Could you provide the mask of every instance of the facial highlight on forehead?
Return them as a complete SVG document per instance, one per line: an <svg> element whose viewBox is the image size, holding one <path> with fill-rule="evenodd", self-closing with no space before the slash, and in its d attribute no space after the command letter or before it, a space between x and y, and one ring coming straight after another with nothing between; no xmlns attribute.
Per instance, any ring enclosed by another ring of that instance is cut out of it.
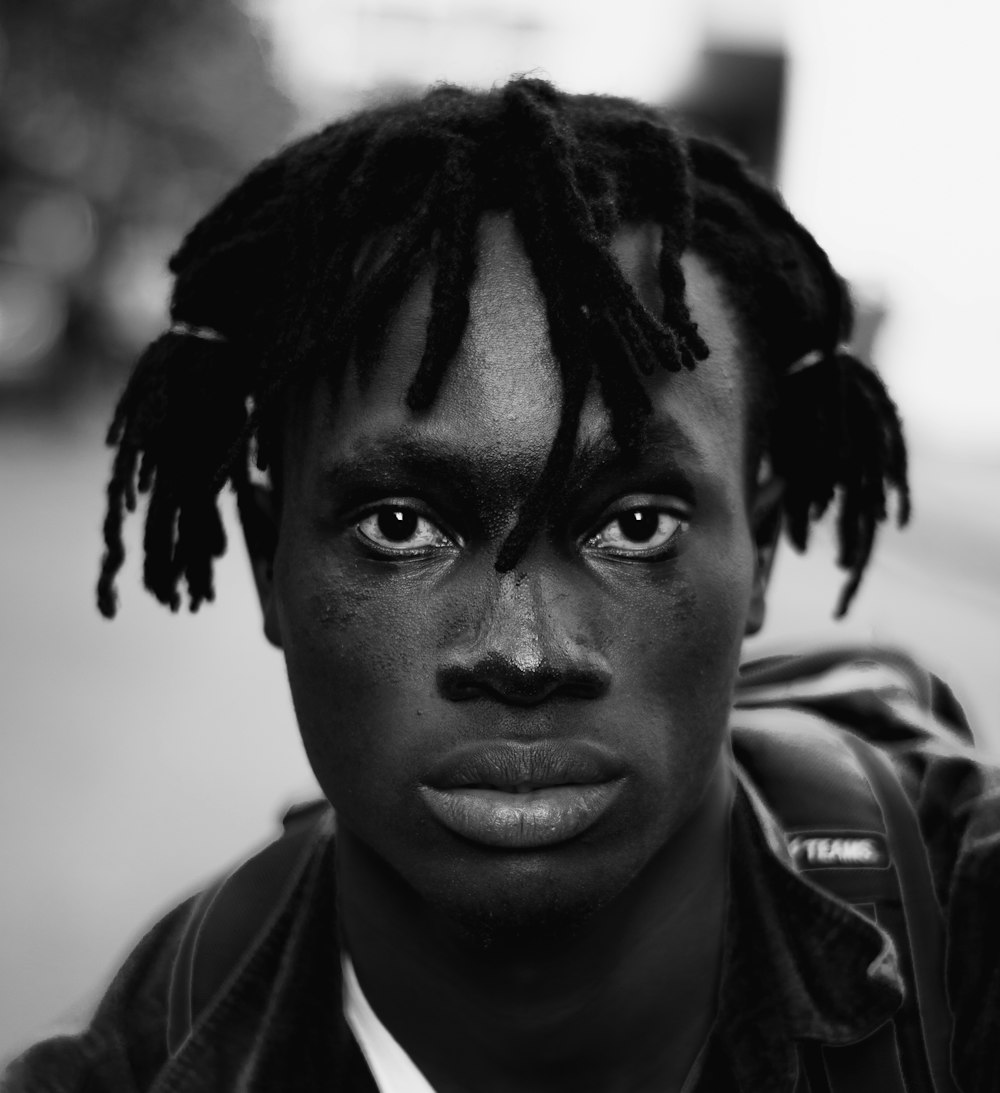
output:
<svg viewBox="0 0 1000 1093"><path fill-rule="evenodd" d="M438 418L455 412L456 398L472 420L488 418L492 426L508 415L507 439L518 425L523 433L552 440L563 404L562 383L550 343L545 301L511 214L493 213L485 215L478 229L476 275L471 288L469 317L459 351L451 362L434 405L415 417L406 412L419 431L433 432ZM663 423L670 420L671 391L683 390L711 416L720 410L728 424L722 437L708 434L692 440L713 446L742 443L743 354L731 312L715 276L698 256L688 253L683 260L689 305L712 354L692 372L657 372L643 381ZM346 399L367 430L376 434L403 410L406 390L419 365L430 315L431 275L428 270L411 286L391 320L381 359L363 396L351 370L336 402ZM626 278L648 310L657 314L662 298L656 264L660 243L660 227L645 223L627 226L614 235L611 248ZM592 444L598 431L606 435L611 422L597 383L590 384L578 441ZM526 374L532 377L532 398L526 401L522 390ZM344 416L335 407L331 428L343 426Z"/></svg>
<svg viewBox="0 0 1000 1093"><path fill-rule="evenodd" d="M682 256L681 263L686 283L686 299L700 326L702 335L709 344L710 360L722 359L733 362L741 371L750 365L749 350L741 333L739 319L728 300L724 284L705 261L697 253L689 252Z"/></svg>
<svg viewBox="0 0 1000 1093"><path fill-rule="evenodd" d="M681 256L681 266L685 281L685 299L702 336L709 345L711 362L732 361L743 367L746 355L739 331L739 324L725 293L723 284L702 257L691 250ZM627 280L644 306L654 315L662 315L663 293L657 265L662 239L662 228L651 221L624 225L612 238L610 248Z"/></svg>
<svg viewBox="0 0 1000 1093"><path fill-rule="evenodd" d="M662 243L662 228L656 223L642 222L623 225L611 238L610 249L624 275L643 304L651 313L658 316L662 314L664 297L657 264Z"/></svg>
<svg viewBox="0 0 1000 1093"><path fill-rule="evenodd" d="M442 388L443 394L451 383L473 384L484 399L500 406L514 394L526 368L552 381L545 386L549 396L539 410L557 414L561 399L559 371L549 343L546 303L532 270L531 264L510 214L492 213L484 216L477 234L477 273L471 289L469 317L460 353L452 363Z"/></svg>
<svg viewBox="0 0 1000 1093"><path fill-rule="evenodd" d="M510 212L489 212L482 217L476 237L476 275L470 291L470 310L461 352L449 369L449 375L466 365L487 362L498 385L497 396L501 398L504 386L516 381L509 364L513 359L557 376L559 371L549 344L546 303ZM714 273L699 256L689 251L682 258L688 304L696 313L715 360L733 360L743 364L744 354L731 308ZM645 222L623 226L612 238L609 246L625 277L644 306L655 316L662 313L663 295L657 264L663 234L659 224ZM431 299L431 270L425 270L409 289L391 320L381 370L415 369L414 348L426 335ZM516 315L518 321L498 336L496 314Z"/></svg>
<svg viewBox="0 0 1000 1093"><path fill-rule="evenodd" d="M688 251L680 259L685 282L685 299L692 316L710 351L709 357L692 371L655 373L644 382L652 398L670 388L690 388L698 399L723 411L737 423L745 417L746 369L749 364L748 354L740 334L739 324L719 278L698 254ZM663 230L656 223L644 222L625 226L612 237L611 249L625 277L645 307L656 316L662 313L663 296L657 265Z"/></svg>

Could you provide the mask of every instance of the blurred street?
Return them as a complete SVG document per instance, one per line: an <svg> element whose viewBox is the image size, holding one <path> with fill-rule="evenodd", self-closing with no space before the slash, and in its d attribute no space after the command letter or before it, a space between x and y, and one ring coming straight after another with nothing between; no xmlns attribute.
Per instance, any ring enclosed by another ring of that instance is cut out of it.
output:
<svg viewBox="0 0 1000 1093"><path fill-rule="evenodd" d="M0 655L7 669L1 694L5 760L0 767L0 864L6 884L0 907L0 982L18 987L0 992L0 1057L84 1007L140 932L178 899L270 834L285 804L316 793L298 743L280 656L262 639L248 570L239 543L219 568L218 603L195 615L172 616L142 592L134 549L121 582L122 610L113 625L98 617L93 601L106 456L100 442L106 406L50 425L5 427L0 436L0 495L5 518ZM960 466L919 452L914 467L917 521L907 534L885 533L882 551L848 619L838 625L829 619L840 583L822 538L805 560L786 550L778 566L769 625L748 650L751 655L791 642L869 639L903 645L945 676L967 702L983 747L1000 757L1000 509L997 504L1000 468Z"/></svg>

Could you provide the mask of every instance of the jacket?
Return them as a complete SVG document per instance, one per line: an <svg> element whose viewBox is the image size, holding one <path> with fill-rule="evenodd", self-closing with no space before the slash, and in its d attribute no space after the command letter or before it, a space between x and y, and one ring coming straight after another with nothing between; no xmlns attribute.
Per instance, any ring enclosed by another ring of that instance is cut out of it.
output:
<svg viewBox="0 0 1000 1093"><path fill-rule="evenodd" d="M112 983L86 1030L38 1043L12 1064L0 1086L4 1093L221 1093L253 1091L376 1093L375 1083L344 1019L333 861L336 841L332 812L319 808L296 876L267 916L264 926L173 1054L168 1050L169 990L194 898L173 909L141 940ZM732 811L729 904L719 1007L697 1093L820 1093L826 1081L816 1053L873 1037L902 1005L908 988L894 946L884 930L805 878L772 837L776 822L743 772ZM915 810L946 925L947 949L946 984L952 1019L952 1072L962 1093L996 1093L1000 1088L1000 849L1000 771L938 729L902 732L896 715L884 743Z"/></svg>

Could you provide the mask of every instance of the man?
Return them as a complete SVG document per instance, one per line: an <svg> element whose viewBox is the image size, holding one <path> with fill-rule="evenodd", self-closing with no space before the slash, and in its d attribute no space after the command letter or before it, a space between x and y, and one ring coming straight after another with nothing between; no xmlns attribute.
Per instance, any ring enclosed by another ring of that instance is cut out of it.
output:
<svg viewBox="0 0 1000 1093"><path fill-rule="evenodd" d="M758 778L732 757L730 726L742 641L761 627L778 531L805 547L809 525L836 499L847 610L893 491L906 520L905 448L895 410L877 376L846 351L851 304L824 253L771 192L725 150L680 135L652 111L621 100L564 96L540 81L519 80L486 95L449 88L340 122L261 165L194 229L174 259L173 327L142 358L117 409L99 607L113 615L123 516L146 491L145 585L176 610L184 581L192 609L212 596L212 561L225 547L215 496L227 480L236 489L269 641L283 651L303 742L329 807L290 820L288 836L220 885L169 914L138 947L82 1036L39 1044L12 1068L10 1089L643 1091L943 1088L987 1089L1000 1072L989 1034L1000 986L997 970L974 958L997 904L996 807L990 772L936 730L920 730L896 758L922 825L933 882L918 899L887 813L886 832L906 918L898 938L800 874ZM948 982L911 941L940 898L948 914ZM857 838L809 842L824 862L864 858ZM807 770L788 763L786 782L801 785ZM842 790L823 766L835 809Z"/></svg>

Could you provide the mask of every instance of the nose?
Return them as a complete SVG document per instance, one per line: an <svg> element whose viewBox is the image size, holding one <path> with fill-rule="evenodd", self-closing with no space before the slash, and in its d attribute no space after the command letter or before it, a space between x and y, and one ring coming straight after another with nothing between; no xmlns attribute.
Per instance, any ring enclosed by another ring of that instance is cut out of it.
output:
<svg viewBox="0 0 1000 1093"><path fill-rule="evenodd" d="M479 618L464 628L459 640L445 651L437 672L438 691L453 702L487 697L514 705L534 705L556 695L598 699L610 688L610 666L580 616L587 608L566 590L561 590L544 574L491 573L493 588Z"/></svg>

